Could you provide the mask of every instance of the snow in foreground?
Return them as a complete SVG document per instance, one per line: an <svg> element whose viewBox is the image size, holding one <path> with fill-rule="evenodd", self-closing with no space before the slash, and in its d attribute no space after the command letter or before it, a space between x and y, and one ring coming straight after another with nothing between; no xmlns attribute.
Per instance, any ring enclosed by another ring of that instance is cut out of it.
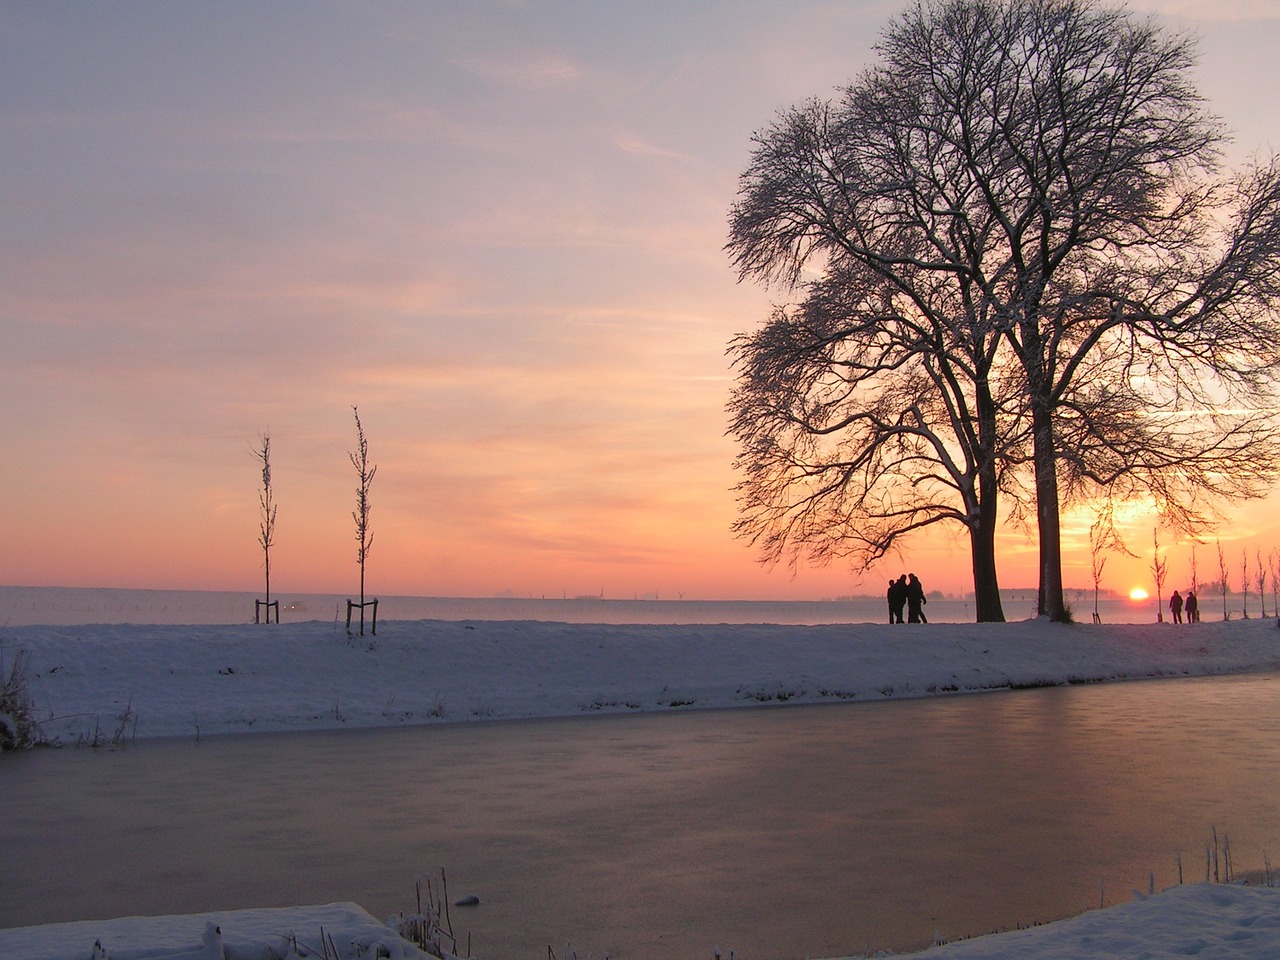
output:
<svg viewBox="0 0 1280 960"><path fill-rule="evenodd" d="M335 948L340 957L385 957L389 960L419 960L428 956L354 903L338 903L315 906L217 912L198 915L83 921L0 931L0 956L17 960L168 960L273 960L332 956Z"/></svg>
<svg viewBox="0 0 1280 960"><path fill-rule="evenodd" d="M113 919L0 930L0 956L25 960L289 960L308 958L422 960L428 956L396 934L393 919L382 925L354 903L237 911L170 917ZM1196 883L1047 925L942 945L911 955L919 960L1172 960L1194 956L1202 960L1273 960L1280 955L1280 889Z"/></svg>
<svg viewBox="0 0 1280 960"><path fill-rule="evenodd" d="M1273 960L1280 955L1280 889L1201 883L1172 887L1166 892L1040 927L973 939L927 950L917 955L921 960L1109 960L1113 958L1144 958L1150 960L1196 957L1200 960Z"/></svg>
<svg viewBox="0 0 1280 960"><path fill-rule="evenodd" d="M1280 955L1280 889L1194 882L1125 904L1028 929L953 943L911 955L922 960L1105 960L1138 957L1150 960L1195 956L1202 960L1273 960ZM203 915L93 920L0 931L0 956L37 960L88 960L97 941L110 960L277 960L281 957L323 956L321 928L343 958L385 956L392 960L418 960L425 955L353 903L285 909L241 910Z"/></svg>
<svg viewBox="0 0 1280 960"><path fill-rule="evenodd" d="M329 622L269 626L107 626L10 628L0 638L5 666L22 654L31 699L46 736L70 743L125 737L200 736L217 733L375 726L701 708L714 708L927 696L1047 684L1232 673L1280 668L1280 632L1274 619L1224 623L1062 626L1040 621L997 625L574 625L538 622L386 621L377 636L351 637ZM1280 889L1194 883L1054 924L932 948L919 956L964 960L1024 960L1199 957L1251 960L1280 957ZM291 956L321 956L321 926L342 958L385 956L414 960L424 955L352 903L161 918L131 918L0 930L0 957L28 960L90 960L97 941L111 960L277 960Z"/></svg>

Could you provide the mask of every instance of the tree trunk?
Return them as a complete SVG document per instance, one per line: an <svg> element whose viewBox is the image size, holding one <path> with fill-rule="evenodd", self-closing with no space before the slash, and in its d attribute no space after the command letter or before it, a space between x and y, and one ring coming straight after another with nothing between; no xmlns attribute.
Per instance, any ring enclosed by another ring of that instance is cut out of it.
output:
<svg viewBox="0 0 1280 960"><path fill-rule="evenodd" d="M978 423L979 456L984 458L977 472L978 503L968 506L972 519L969 525L976 614L976 622L1005 622L999 590L996 563L995 536L998 514L997 508L999 488L993 453L998 442L996 415L996 405L991 396L985 372L976 387L975 395Z"/></svg>
<svg viewBox="0 0 1280 960"><path fill-rule="evenodd" d="M1067 621L1062 575L1060 521L1056 461L1052 417L1042 401L1033 401L1033 432L1039 544L1040 574L1037 611L1040 616L1047 616L1055 622Z"/></svg>
<svg viewBox="0 0 1280 960"><path fill-rule="evenodd" d="M970 538L976 613L976 622L1005 622L998 585L994 539L995 524L981 521L970 527Z"/></svg>

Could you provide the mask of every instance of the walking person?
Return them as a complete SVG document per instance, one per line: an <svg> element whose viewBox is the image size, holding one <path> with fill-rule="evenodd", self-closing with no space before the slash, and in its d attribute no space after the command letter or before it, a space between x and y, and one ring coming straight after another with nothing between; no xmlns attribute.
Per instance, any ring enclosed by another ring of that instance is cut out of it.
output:
<svg viewBox="0 0 1280 960"><path fill-rule="evenodd" d="M1189 588L1185 600L1186 621L1189 623L1199 622L1198 605L1198 601L1193 591Z"/></svg>
<svg viewBox="0 0 1280 960"><path fill-rule="evenodd" d="M1175 590L1169 600L1169 608L1171 612L1174 623L1183 623L1183 610L1184 602L1178 591Z"/></svg>
<svg viewBox="0 0 1280 960"><path fill-rule="evenodd" d="M903 618L904 608L908 601L908 594L909 590L905 573L891 584L889 592L890 622L900 624L904 622Z"/></svg>
<svg viewBox="0 0 1280 960"><path fill-rule="evenodd" d="M910 581L907 588L908 623L927 623L927 619L924 614L923 607L927 601L922 585L913 572L909 576Z"/></svg>

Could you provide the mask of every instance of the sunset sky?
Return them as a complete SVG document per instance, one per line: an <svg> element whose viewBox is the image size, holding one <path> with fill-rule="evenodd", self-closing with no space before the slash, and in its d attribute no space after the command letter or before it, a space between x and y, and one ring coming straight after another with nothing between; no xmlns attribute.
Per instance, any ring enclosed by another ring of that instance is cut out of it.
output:
<svg viewBox="0 0 1280 960"><path fill-rule="evenodd" d="M887 576L914 569L930 589L971 590L967 545L958 527L924 539L859 582L847 568L766 569L732 532L735 445L725 436L729 339L759 324L781 293L737 283L724 251L727 217L756 132L780 110L812 96L830 96L870 61L874 38L903 0L589 0L210 3L7 1L0 6L0 517L0 584L254 590L262 584L256 446L269 433L279 521L271 560L277 593L357 591L353 404L358 406L378 472L372 490L370 594L812 599L879 590ZM1280 0L1133 0L1130 8L1201 36L1200 90L1237 135L1232 162L1280 148L1275 79L1280 52ZM1239 557L1280 548L1280 497L1236 511L1198 552L1201 580L1217 573L1216 534L1238 577ZM1152 516L1138 509L1130 521L1135 559L1111 558L1103 585L1120 591L1150 580ZM1035 534L1010 528L1000 539L1001 583L1034 586ZM1090 586L1086 516L1068 520L1067 584ZM1165 532L1173 587L1187 579L1190 548Z"/></svg>

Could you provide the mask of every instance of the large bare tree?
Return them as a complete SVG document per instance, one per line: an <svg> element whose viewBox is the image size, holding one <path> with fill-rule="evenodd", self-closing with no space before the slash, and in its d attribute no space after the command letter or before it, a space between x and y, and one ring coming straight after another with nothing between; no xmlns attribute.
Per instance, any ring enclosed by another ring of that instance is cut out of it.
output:
<svg viewBox="0 0 1280 960"><path fill-rule="evenodd" d="M898 284L854 261L841 264L823 281L808 285L806 299L795 309L779 309L758 332L737 338L731 348L740 377L730 402L731 430L741 444L738 533L760 546L767 561L847 557L863 572L913 532L940 522L956 522L968 532L977 620L1003 621L995 554L997 502L1004 467L1018 441L1018 395L991 373L1000 341L995 329L956 324L968 292L961 283L948 291L935 289L930 299L910 295ZM821 124L821 111L796 119Z"/></svg>
<svg viewBox="0 0 1280 960"><path fill-rule="evenodd" d="M1280 351L1280 169L1270 162L1228 178L1217 167L1224 134L1188 81L1194 46L1153 23L1082 0L921 0L889 26L877 47L882 62L844 90L836 105L812 103L790 110L760 136L732 215L729 249L741 276L796 287L805 271L817 272L826 284L871 272L906 300L983 343L998 342L988 369L973 368L970 389L1004 398L1009 380L1019 380L1024 414L990 448L1032 476L1040 554L1040 613L1065 620L1059 515L1063 501L1075 496L1153 496L1162 510L1190 526L1202 518L1203 495L1249 496L1262 490L1276 461L1275 428L1269 410ZM964 336L921 340L921 354L952 359Z"/></svg>

